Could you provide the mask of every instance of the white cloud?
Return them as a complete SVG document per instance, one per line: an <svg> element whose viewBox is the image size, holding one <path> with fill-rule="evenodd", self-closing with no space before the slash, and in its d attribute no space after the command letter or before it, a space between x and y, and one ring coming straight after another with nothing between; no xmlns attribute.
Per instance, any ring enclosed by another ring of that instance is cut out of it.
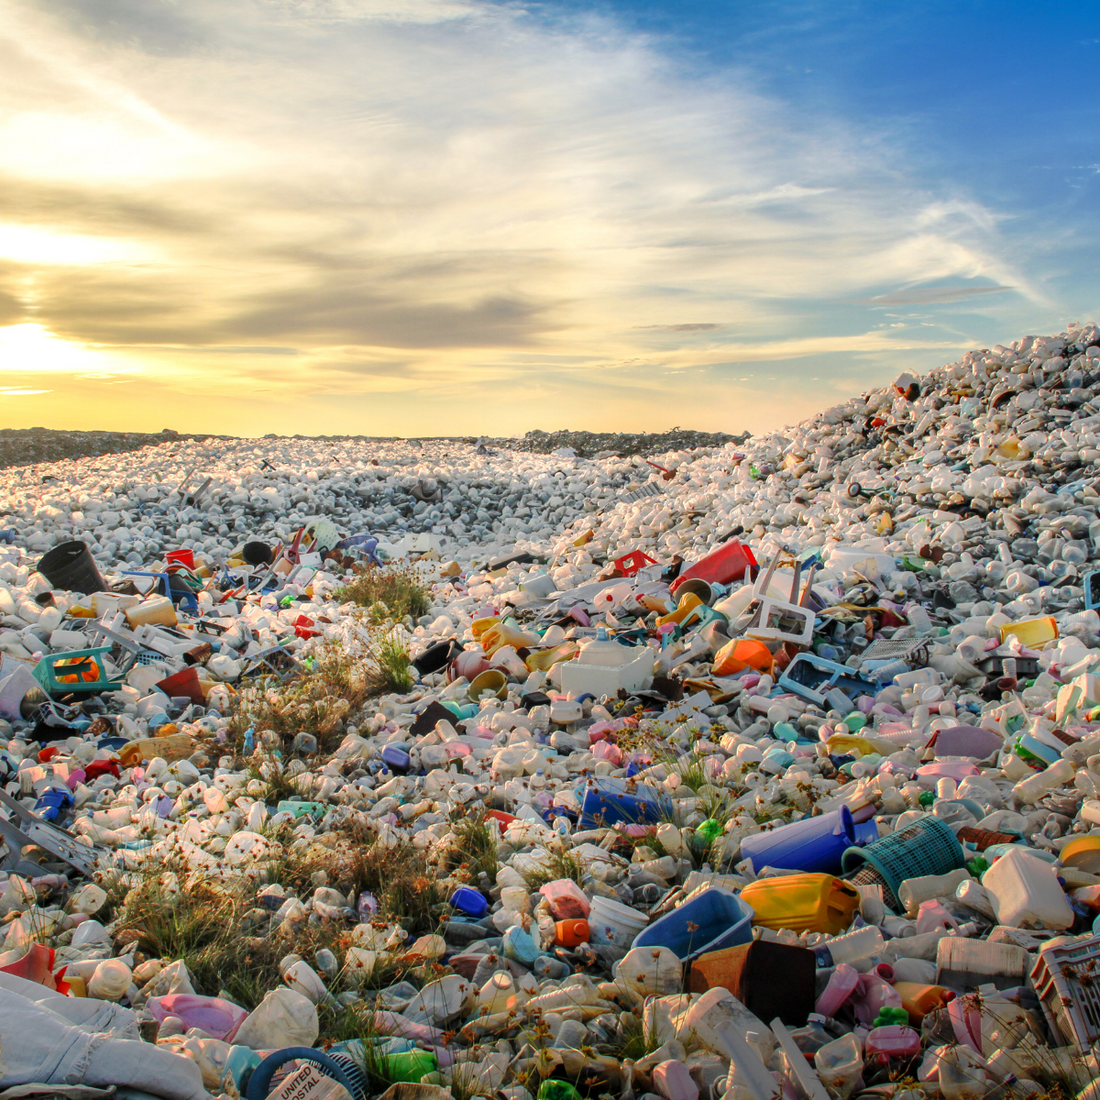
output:
<svg viewBox="0 0 1100 1100"><path fill-rule="evenodd" d="M683 73L654 44L594 17L550 28L516 7L471 0L148 0L43 0L39 7L0 1L0 216L70 243L72 259L34 282L34 322L45 330L114 349L199 345L213 349L208 367L188 362L184 375L248 378L258 366L215 356L217 345L288 345L305 354L262 367L290 386L319 362L409 362L414 375L345 371L339 384L359 393L460 385L472 370L508 380L526 374L574 379L596 363L648 363L677 370L717 363L844 351L871 356L919 346L870 333L854 313L849 335L816 340L805 306L934 281L982 279L1032 293L998 241L998 216L966 197L899 170L913 155L825 115L807 119L734 77ZM668 352L670 340L718 319L722 328ZM23 283L0 281L0 294L26 300ZM141 259L125 269L96 265L112 258ZM7 202L35 206L34 218L2 207ZM524 361L534 351L563 366Z"/></svg>

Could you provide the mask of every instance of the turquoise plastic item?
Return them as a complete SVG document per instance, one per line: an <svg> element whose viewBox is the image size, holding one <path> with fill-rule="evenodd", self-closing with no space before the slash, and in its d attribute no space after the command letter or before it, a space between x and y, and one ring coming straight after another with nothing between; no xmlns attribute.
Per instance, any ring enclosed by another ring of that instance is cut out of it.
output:
<svg viewBox="0 0 1100 1100"><path fill-rule="evenodd" d="M902 831L890 834L864 847L850 847L843 853L842 867L846 877L855 884L882 884L885 904L898 913L902 908L896 896L901 883L907 879L923 876L944 874L952 870L965 867L965 854L954 833L946 823L929 814L919 819Z"/></svg>
<svg viewBox="0 0 1100 1100"><path fill-rule="evenodd" d="M105 676L104 655L109 654L112 647L105 646L48 655L42 658L33 670L34 677L42 686L44 691L52 697L68 694L85 694L116 690L124 681L123 677L112 679ZM95 681L85 681L82 674L94 668L99 672ZM58 675L66 677L75 677L75 682L63 682Z"/></svg>
<svg viewBox="0 0 1100 1100"><path fill-rule="evenodd" d="M702 892L653 923L637 935L632 944L633 948L667 947L684 962L701 954L748 943L752 940L753 910L736 895L717 886Z"/></svg>
<svg viewBox="0 0 1100 1100"><path fill-rule="evenodd" d="M315 816L323 816L329 808L323 803L302 801L282 800L277 805L277 812L290 812L296 819L308 815Z"/></svg>

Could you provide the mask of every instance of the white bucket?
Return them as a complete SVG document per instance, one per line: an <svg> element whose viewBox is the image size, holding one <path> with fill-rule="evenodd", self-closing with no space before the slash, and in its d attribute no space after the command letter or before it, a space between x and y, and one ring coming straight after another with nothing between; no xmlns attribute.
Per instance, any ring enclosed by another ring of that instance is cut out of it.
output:
<svg viewBox="0 0 1100 1100"><path fill-rule="evenodd" d="M592 898L589 918L590 942L594 944L612 945L626 949L630 948L636 935L648 924L649 920L647 916L631 908L598 895Z"/></svg>

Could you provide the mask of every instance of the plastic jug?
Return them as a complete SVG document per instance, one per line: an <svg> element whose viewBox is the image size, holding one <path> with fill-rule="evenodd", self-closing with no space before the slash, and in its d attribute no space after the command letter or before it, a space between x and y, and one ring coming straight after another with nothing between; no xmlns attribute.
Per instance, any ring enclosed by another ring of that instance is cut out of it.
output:
<svg viewBox="0 0 1100 1100"><path fill-rule="evenodd" d="M1013 927L1036 926L1057 929L1068 929L1074 924L1074 914L1058 880L1056 871L1049 863L1022 847L1012 847L987 870L981 880L993 906L999 923Z"/></svg>
<svg viewBox="0 0 1100 1100"><path fill-rule="evenodd" d="M894 988L902 998L902 1006L909 1014L911 1022L919 1025L925 1015L942 1008L955 997L954 991L937 985L925 985L913 982L895 981Z"/></svg>
<svg viewBox="0 0 1100 1100"><path fill-rule="evenodd" d="M306 997L284 986L280 986L266 995L261 1003L241 1024L234 1038L236 1044L256 1050L269 1050L300 1046L312 1046L320 1033L316 1006Z"/></svg>
<svg viewBox="0 0 1100 1100"><path fill-rule="evenodd" d="M868 1059L876 1059L884 1061L899 1058L913 1058L919 1054L921 1047L920 1033L911 1027L900 1025L889 1025L872 1028L865 1041L865 1053Z"/></svg>
<svg viewBox="0 0 1100 1100"><path fill-rule="evenodd" d="M820 874L803 874L759 880L742 889L741 898L754 912L753 924L767 928L820 932L836 935L849 927L860 905L860 894L853 886L832 875Z"/></svg>
<svg viewBox="0 0 1100 1100"><path fill-rule="evenodd" d="M879 928L869 925L829 940L826 944L820 944L813 949L821 969L846 963L850 964L879 955L885 946L885 941Z"/></svg>
<svg viewBox="0 0 1100 1100"><path fill-rule="evenodd" d="M816 873L837 874L841 869L841 859L845 850L856 843L856 835L851 813L846 805L837 810L815 817L811 817L741 838L741 857L752 861L753 869L758 872L765 866Z"/></svg>

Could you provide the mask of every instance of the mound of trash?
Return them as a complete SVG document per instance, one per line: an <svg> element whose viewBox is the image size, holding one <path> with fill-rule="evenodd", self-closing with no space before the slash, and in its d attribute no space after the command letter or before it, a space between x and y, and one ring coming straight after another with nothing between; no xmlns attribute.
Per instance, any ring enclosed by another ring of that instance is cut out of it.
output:
<svg viewBox="0 0 1100 1100"><path fill-rule="evenodd" d="M1057 337L1025 337L857 398L780 433L649 454L585 456L561 437L547 453L451 440L178 439L139 451L0 474L6 526L0 551L0 832L6 853L0 871L0 1086L23 1095L206 1097L570 1100L593 1097L735 1100L1094 1096L1100 1035L1100 573L1090 567L1100 536L1100 328L1074 325Z"/></svg>

